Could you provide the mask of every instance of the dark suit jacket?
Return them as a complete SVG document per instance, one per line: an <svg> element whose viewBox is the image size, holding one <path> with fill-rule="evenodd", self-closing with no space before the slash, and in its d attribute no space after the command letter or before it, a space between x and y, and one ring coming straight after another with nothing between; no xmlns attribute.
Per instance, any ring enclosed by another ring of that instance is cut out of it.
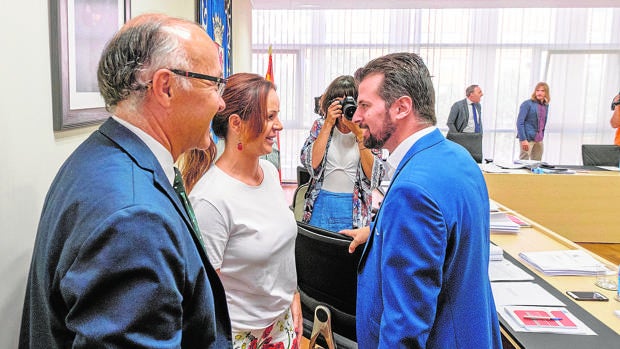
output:
<svg viewBox="0 0 620 349"><path fill-rule="evenodd" d="M463 130L468 124L470 108L467 102L467 97L465 99L455 102L451 108L447 123L447 125L449 128L449 132L463 132ZM477 112L479 122L480 126L480 133L482 133L481 107L480 103L476 103L475 105Z"/></svg>
<svg viewBox="0 0 620 349"><path fill-rule="evenodd" d="M190 229L191 224L182 204L153 154L138 137L113 119L109 119L83 143L62 165L47 194L39 224L27 286L20 336L20 348L215 348L231 348L231 330L224 290L204 251L198 249Z"/></svg>
<svg viewBox="0 0 620 349"><path fill-rule="evenodd" d="M465 149L445 140L438 129L417 141L409 150L399 165L384 198L360 262L358 279L356 316L358 344L360 348L501 348L499 325L488 275L489 251L489 202L486 185L480 169Z"/></svg>

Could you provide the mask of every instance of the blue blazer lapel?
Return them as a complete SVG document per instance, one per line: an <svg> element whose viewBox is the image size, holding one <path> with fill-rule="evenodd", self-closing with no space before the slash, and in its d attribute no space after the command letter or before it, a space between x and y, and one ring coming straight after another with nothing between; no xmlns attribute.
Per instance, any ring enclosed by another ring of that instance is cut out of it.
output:
<svg viewBox="0 0 620 349"><path fill-rule="evenodd" d="M388 197L391 187L398 177L401 171L414 156L414 155L431 147L445 140L445 138L437 128L435 130L419 139L408 151L399 164L392 178L384 197L384 201ZM377 224L381 217L381 210L385 206L381 205L375 217L375 222L371 226L370 233L363 252L360 258L360 261L358 265L358 272L360 272L364 266L365 262L374 239L375 231L377 228Z"/></svg>

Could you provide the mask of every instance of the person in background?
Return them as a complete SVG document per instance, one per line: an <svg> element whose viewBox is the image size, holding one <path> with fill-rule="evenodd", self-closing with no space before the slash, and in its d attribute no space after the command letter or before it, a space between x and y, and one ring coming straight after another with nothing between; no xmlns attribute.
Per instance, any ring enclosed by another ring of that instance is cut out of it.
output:
<svg viewBox="0 0 620 349"><path fill-rule="evenodd" d="M298 348L303 332L301 306L297 285L295 257L294 252L297 228L293 213L288 206L284 192L280 185L278 173L273 164L259 157L270 152L282 125L279 118L280 103L273 83L256 74L238 73L229 77L223 97L227 107L215 116L212 126L215 135L225 140L224 150L213 166L208 166L209 156L200 156L198 149L187 154L184 163L194 165L182 168L190 189L190 197L211 262L220 276L225 288L232 325L234 348Z"/></svg>
<svg viewBox="0 0 620 349"><path fill-rule="evenodd" d="M616 145L620 146L620 94L616 95L612 102L611 107L611 108L613 112L610 122L611 127L617 129L615 134L614 143Z"/></svg>
<svg viewBox="0 0 620 349"><path fill-rule="evenodd" d="M378 156L379 152L365 147L362 142L362 130L343 115L341 102L346 96L357 100L357 90L353 77L349 75L342 75L333 80L322 95L320 101L320 117L315 120L311 128L310 133L301 150L300 160L311 176L305 199L302 221L327 230L336 231L367 226L370 222L372 206L372 191L379 186L384 172L383 163Z"/></svg>
<svg viewBox="0 0 620 349"><path fill-rule="evenodd" d="M520 107L517 122L517 131L520 144L520 154L519 158L522 160L532 160L541 161L543 152L543 139L548 116L548 111L550 99L549 87L547 83L543 82L539 82L536 86L531 98L523 102Z"/></svg>
<svg viewBox="0 0 620 349"><path fill-rule="evenodd" d="M449 128L448 132L459 133L483 133L481 114L481 108L480 101L483 95L481 88L477 85L471 85L465 89L466 97L465 99L456 102L452 105L448 119L447 124Z"/></svg>
<svg viewBox="0 0 620 349"><path fill-rule="evenodd" d="M208 126L216 112L224 108L224 103L219 93L224 85L217 47L200 26L192 22L157 14L144 14L128 21L109 42L102 53L97 73L99 88L111 117L73 152L61 167L47 194L39 223L27 286L18 348L231 348L231 329L224 290L201 245L182 197L172 187L183 188L175 178L174 162L183 152L196 147L209 148Z"/></svg>
<svg viewBox="0 0 620 349"><path fill-rule="evenodd" d="M394 174L376 218L369 227L341 232L354 238L349 248L351 252L361 243L367 240L358 269L356 323L359 348L501 348L499 324L488 275L489 257L489 200L485 181L479 168L467 151L453 142L447 141L436 126L435 95L430 74L421 58L413 53L393 53L373 60L356 72L355 78L359 85L358 108L352 120L363 130L364 147L385 148L390 152L387 165Z"/></svg>

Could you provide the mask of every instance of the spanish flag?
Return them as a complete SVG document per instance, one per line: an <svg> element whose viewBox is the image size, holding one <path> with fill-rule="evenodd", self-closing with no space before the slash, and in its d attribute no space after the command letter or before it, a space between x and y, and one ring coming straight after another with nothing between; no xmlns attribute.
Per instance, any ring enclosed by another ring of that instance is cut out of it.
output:
<svg viewBox="0 0 620 349"><path fill-rule="evenodd" d="M272 52L272 46L270 45L268 49L268 65L267 72L265 78L265 79L269 81L274 82L273 77L273 71Z"/></svg>
<svg viewBox="0 0 620 349"><path fill-rule="evenodd" d="M266 159L270 161L275 165L278 170L279 178L280 182L282 182L280 156L280 137L278 131L276 138L276 142L273 147L272 153L267 155ZM268 49L268 65L267 72L265 76L265 79L274 83L273 74L272 47L271 44Z"/></svg>

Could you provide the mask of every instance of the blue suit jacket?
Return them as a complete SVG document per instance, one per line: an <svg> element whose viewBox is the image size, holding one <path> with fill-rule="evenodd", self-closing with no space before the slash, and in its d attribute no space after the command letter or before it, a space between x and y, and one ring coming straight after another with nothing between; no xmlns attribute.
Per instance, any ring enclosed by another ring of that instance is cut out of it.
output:
<svg viewBox="0 0 620 349"><path fill-rule="evenodd" d="M517 128L518 138L520 142L526 140L530 141L534 141L536 133L537 133L539 128L538 111L538 106L539 104L535 101L529 99L521 103L517 120ZM546 127L547 118L548 114L548 106L547 104L544 127ZM545 128L542 129L544 135Z"/></svg>
<svg viewBox="0 0 620 349"><path fill-rule="evenodd" d="M381 206L359 266L357 297L357 340L360 348L501 348L499 325L488 276L489 250L489 203L486 185L480 170L465 149L445 139L436 129L415 143L400 163Z"/></svg>
<svg viewBox="0 0 620 349"><path fill-rule="evenodd" d="M191 224L182 204L153 154L138 137L113 119L109 119L81 145L63 164L52 184L45 201L38 229L28 281L20 335L20 348L207 348L231 348L231 330L224 290L204 251L198 248L190 229Z"/></svg>

